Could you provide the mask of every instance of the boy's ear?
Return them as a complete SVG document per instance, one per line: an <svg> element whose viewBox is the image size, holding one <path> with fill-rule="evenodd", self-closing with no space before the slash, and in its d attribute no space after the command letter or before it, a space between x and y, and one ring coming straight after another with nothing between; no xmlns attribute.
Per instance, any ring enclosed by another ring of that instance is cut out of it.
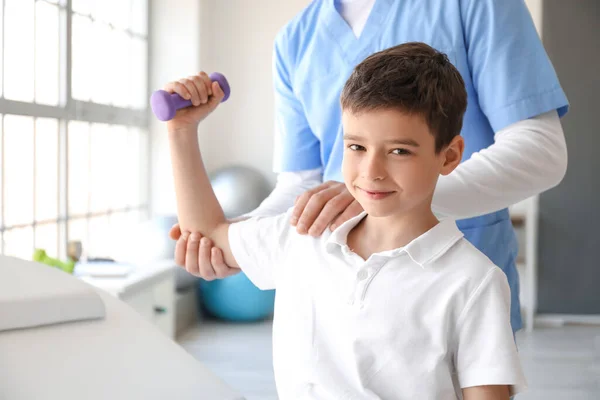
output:
<svg viewBox="0 0 600 400"><path fill-rule="evenodd" d="M457 135L446 148L442 150L443 163L440 171L441 175L447 175L451 173L461 162L464 150L464 141L461 135Z"/></svg>

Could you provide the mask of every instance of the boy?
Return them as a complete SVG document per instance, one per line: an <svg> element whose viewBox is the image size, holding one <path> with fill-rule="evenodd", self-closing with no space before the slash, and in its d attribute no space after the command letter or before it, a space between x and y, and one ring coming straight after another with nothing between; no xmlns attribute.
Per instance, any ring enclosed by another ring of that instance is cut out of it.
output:
<svg viewBox="0 0 600 400"><path fill-rule="evenodd" d="M320 399L507 399L525 385L510 325L510 294L505 274L463 237L453 220L438 221L431 210L431 201L438 176L448 174L460 163L465 144L459 135L467 98L462 77L443 54L422 43L408 43L373 54L355 68L341 94L345 150L342 168L345 184L366 212L317 238L298 234L289 223L290 213L268 218L254 218L232 224L226 220L213 192L198 149L197 126L221 101L223 94L217 83L211 83L205 73L167 85L165 89L191 99L197 107L180 110L168 127L181 231L195 232L187 243L190 249L202 234L223 251L226 264L241 268L260 289L277 288L273 337L275 378L281 399L305 398Z"/></svg>

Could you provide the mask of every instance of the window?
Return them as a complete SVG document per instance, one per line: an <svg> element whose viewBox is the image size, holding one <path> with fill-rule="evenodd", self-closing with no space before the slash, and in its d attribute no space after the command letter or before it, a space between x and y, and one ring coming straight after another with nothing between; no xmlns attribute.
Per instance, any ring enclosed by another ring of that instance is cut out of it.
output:
<svg viewBox="0 0 600 400"><path fill-rule="evenodd" d="M82 241L85 252L93 256L109 256L111 232L122 230L124 226L147 218L149 185L148 85L147 36L148 14L147 0L0 0L0 157L0 252L31 260L34 248L43 248L50 256L66 258L67 242L74 240Z"/></svg>

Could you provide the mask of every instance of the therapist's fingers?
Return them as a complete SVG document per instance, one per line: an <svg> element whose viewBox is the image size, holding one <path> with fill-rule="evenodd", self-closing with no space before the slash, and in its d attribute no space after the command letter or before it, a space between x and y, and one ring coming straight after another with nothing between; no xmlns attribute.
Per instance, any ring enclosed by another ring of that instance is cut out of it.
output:
<svg viewBox="0 0 600 400"><path fill-rule="evenodd" d="M329 201L340 193L345 186L338 182L331 182L331 181L320 185L306 192L299 197L294 207L292 214L291 221L292 225L296 224L297 232L301 234L306 234L325 206ZM344 210L341 207L331 218L326 225L341 212Z"/></svg>
<svg viewBox="0 0 600 400"><path fill-rule="evenodd" d="M189 232L185 232L180 235L176 243L175 248L175 261L178 266L185 267L186 258L187 244L187 240L189 236Z"/></svg>
<svg viewBox="0 0 600 400"><path fill-rule="evenodd" d="M340 214L333 220L329 227L331 231L333 231L342 224L352 218L360 214L363 210L362 206L354 199L353 202Z"/></svg>
<svg viewBox="0 0 600 400"><path fill-rule="evenodd" d="M346 190L345 190L330 199L324 206L312 224L309 228L308 233L312 236L316 237L320 236L329 225L351 205L354 200L353 196Z"/></svg>
<svg viewBox="0 0 600 400"><path fill-rule="evenodd" d="M169 232L169 237L173 240L177 240L180 238L181 234L181 232L179 224L177 223L172 226Z"/></svg>
<svg viewBox="0 0 600 400"><path fill-rule="evenodd" d="M197 253L198 255L197 266L199 269L199 273L202 278L208 281L214 280L216 277L216 275L210 260L210 257L212 245L212 241L204 236L200 242L200 247Z"/></svg>
<svg viewBox="0 0 600 400"><path fill-rule="evenodd" d="M291 225L297 227L300 218L305 208L312 196L332 186L332 182L328 181L317 186L311 189L306 191L302 194L296 198L293 211L290 220Z"/></svg>
<svg viewBox="0 0 600 400"><path fill-rule="evenodd" d="M217 278L220 279L237 274L241 271L239 268L233 268L229 266L225 263L223 255L222 250L216 247L212 247L211 252L211 263L215 272Z"/></svg>
<svg viewBox="0 0 600 400"><path fill-rule="evenodd" d="M213 267L211 263L211 252L212 242L207 238L202 238L200 242L199 250L198 255L198 265L201 277L206 280L213 280L216 276Z"/></svg>
<svg viewBox="0 0 600 400"><path fill-rule="evenodd" d="M197 276L201 276L200 273L198 263L198 255L200 243L200 236L201 236L198 232L194 232L189 236L186 250L185 265L187 271L191 274Z"/></svg>

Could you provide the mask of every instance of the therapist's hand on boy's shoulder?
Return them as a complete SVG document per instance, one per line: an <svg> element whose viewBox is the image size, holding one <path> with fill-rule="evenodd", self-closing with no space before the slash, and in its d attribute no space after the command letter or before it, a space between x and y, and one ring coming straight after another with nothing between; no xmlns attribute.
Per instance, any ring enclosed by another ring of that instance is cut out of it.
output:
<svg viewBox="0 0 600 400"><path fill-rule="evenodd" d="M213 246L212 241L198 233L181 232L178 224L173 226L169 234L172 239L176 240L175 251L175 260L176 264L183 267L191 274L202 278L208 281L216 279L220 279L237 274L241 271L239 268L232 268L225 263L222 251L218 248Z"/></svg>
<svg viewBox="0 0 600 400"><path fill-rule="evenodd" d="M296 199L290 223L295 226L299 234L309 234L316 237L320 236L328 226L332 231L337 227L348 220L360 214L363 210L362 206L357 202L348 190L344 183L333 181L328 181L305 192Z"/></svg>
<svg viewBox="0 0 600 400"><path fill-rule="evenodd" d="M178 110L174 118L167 122L167 128L169 132L185 130L192 130L196 132L198 124L218 106L224 97L224 92L216 81L213 82L205 72L200 72L199 74L168 83L163 89L170 93L177 93L183 98L192 102L192 106Z"/></svg>

